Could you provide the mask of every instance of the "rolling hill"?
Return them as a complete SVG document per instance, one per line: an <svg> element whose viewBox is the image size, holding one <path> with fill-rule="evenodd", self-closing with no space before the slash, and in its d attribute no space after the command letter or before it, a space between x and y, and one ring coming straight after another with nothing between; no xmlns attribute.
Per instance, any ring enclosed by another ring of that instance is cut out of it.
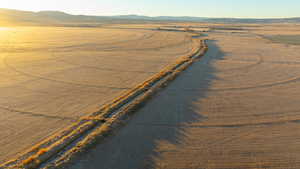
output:
<svg viewBox="0 0 300 169"><path fill-rule="evenodd" d="M97 16L77 15L73 15L66 13L58 11L46 11L36 12L24 11L8 9L4 9L0 8L0 26L17 25L49 25L76 26L80 25L89 26L96 26L100 24L107 23L132 23L155 22L166 22L170 21L187 22L208 22L231 23L280 23L284 22L295 23L300 23L300 18L289 18L267 19L259 19L227 18L207 18L203 17L173 16L161 16L153 17L137 15L130 15L108 16Z"/></svg>

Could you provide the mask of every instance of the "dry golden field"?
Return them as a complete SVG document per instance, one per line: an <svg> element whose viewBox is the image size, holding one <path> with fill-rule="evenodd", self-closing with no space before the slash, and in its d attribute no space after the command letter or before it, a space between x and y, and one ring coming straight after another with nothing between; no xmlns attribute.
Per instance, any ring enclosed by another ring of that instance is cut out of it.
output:
<svg viewBox="0 0 300 169"><path fill-rule="evenodd" d="M81 117L97 111L104 104L140 83L159 71L178 57L189 53L194 45L190 36L186 33L128 29L110 28L75 28L53 27L13 27L0 29L0 94L0 119L1 123L0 138L0 163L8 160L77 120Z"/></svg>
<svg viewBox="0 0 300 169"><path fill-rule="evenodd" d="M96 166L107 169L115 168L122 169L142 168L169 169L298 169L300 165L300 136L299 132L300 110L299 102L300 98L300 56L300 46L291 44L281 40L274 42L264 36L293 35L299 35L299 25L284 24L280 25L248 25L194 24L195 27L203 26L210 29L205 38L210 39L208 43L209 50L205 56L184 73L169 86L155 97L130 120L128 124L114 135L92 149L83 156L70 164L69 169L94 169Z"/></svg>
<svg viewBox="0 0 300 169"><path fill-rule="evenodd" d="M208 39L208 53L183 73L173 82L155 96L129 120L127 124L105 140L66 165L66 169L94 169L98 168L111 169L267 169L298 169L300 165L299 126L300 116L299 112L300 90L300 57L300 25L294 24L227 24L193 23L160 23L158 24L114 24L96 28L38 27L18 27L0 28L0 127L0 162L4 162L75 122L82 117L97 111L104 105L157 73L178 58L189 54L196 45L189 33L175 30L182 30L186 27L203 32L202 39Z"/></svg>

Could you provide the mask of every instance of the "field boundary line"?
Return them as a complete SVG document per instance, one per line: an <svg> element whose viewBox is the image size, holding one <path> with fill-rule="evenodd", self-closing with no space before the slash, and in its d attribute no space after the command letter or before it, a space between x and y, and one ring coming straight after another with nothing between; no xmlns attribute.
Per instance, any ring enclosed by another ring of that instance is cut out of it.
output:
<svg viewBox="0 0 300 169"><path fill-rule="evenodd" d="M120 127L128 118L132 114L154 95L154 94L173 80L183 71L189 67L195 61L205 54L208 49L205 40L193 39L197 45L193 47L190 54L179 58L172 64L166 67L160 72L156 74L119 97L115 99L111 102L105 105L98 111L88 116L80 118L80 120L58 133L41 142L14 159L5 163L0 166L1 169L14 169L18 168L29 169L34 169L39 167L46 162L51 161L44 168L51 168L63 165L76 155L83 151L98 140L107 136L116 128ZM59 155L60 156L54 160L50 160L55 156Z"/></svg>

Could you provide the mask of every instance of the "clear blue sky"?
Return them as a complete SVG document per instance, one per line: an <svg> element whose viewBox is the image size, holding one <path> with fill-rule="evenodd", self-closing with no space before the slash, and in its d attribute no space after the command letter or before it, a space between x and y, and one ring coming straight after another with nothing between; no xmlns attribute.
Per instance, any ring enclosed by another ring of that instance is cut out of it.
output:
<svg viewBox="0 0 300 169"><path fill-rule="evenodd" d="M234 17L261 18L284 17L300 17L300 0L1 0L0 8L8 8L34 11L47 10L56 10L63 11L74 14L101 15L115 15L134 14L156 16L166 15L175 16L189 16L212 17Z"/></svg>

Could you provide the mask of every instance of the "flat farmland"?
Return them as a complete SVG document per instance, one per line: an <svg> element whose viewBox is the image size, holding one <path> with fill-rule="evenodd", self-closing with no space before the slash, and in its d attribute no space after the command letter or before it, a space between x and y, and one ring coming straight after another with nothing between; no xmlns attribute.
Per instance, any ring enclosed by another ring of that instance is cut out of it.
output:
<svg viewBox="0 0 300 169"><path fill-rule="evenodd" d="M0 162L3 162L32 146L84 116L99 110L101 106L158 72L164 67L172 62L178 57L189 54L195 44L188 34L181 32L166 32L162 31L98 28L75 28L53 27L14 27L14 28L0 28L0 95Z"/></svg>
<svg viewBox="0 0 300 169"><path fill-rule="evenodd" d="M94 147L88 152L72 162L67 169L93 169L99 167L107 169L113 168L124 169L140 168L151 169L257 169L298 169L300 165L300 148L299 144L300 136L300 108L299 104L300 98L300 46L283 43L274 42L260 35L297 35L299 28L289 25L278 27L274 25L255 25L242 28L246 30L228 29L216 29L207 33L208 43L208 51L202 59L194 64L185 72L141 109L132 118L125 127L120 129L116 134ZM236 25L220 25L224 27L236 27Z"/></svg>

